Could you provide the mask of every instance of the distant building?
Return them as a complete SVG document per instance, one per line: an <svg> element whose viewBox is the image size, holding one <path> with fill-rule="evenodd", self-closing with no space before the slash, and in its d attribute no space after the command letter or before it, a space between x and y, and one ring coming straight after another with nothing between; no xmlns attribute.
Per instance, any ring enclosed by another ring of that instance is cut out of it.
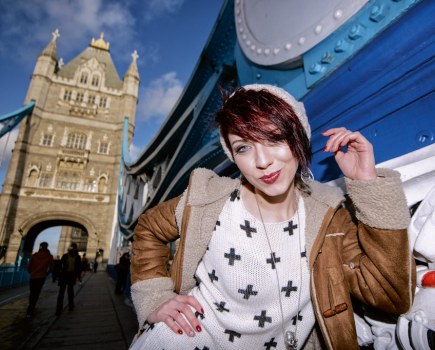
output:
<svg viewBox="0 0 435 350"><path fill-rule="evenodd" d="M65 65L56 57L56 42L59 35L56 29L51 41L38 57L31 79L25 102L37 101L33 113L20 124L19 133L12 156L0 199L0 245L4 253L0 262L13 265L29 257L32 251L33 245L38 234L49 227L62 226L61 243L67 246L75 234L80 233L80 248L91 259L99 255L103 262L107 260L110 249L111 237L113 233L124 118L129 117L129 134L131 142L135 123L134 119L138 97L139 77L137 67L137 53L133 52L131 64L121 81L109 52L109 43L104 41L103 34L98 40L93 39L89 47Z"/></svg>

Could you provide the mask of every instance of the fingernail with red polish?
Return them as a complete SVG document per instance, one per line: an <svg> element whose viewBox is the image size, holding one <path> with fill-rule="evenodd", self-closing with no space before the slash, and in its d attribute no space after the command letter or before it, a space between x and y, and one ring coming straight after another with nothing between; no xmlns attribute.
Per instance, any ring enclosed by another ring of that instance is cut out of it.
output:
<svg viewBox="0 0 435 350"><path fill-rule="evenodd" d="M176 332L178 332L178 334L182 335L183 333L181 329L180 329Z"/></svg>
<svg viewBox="0 0 435 350"><path fill-rule="evenodd" d="M204 314L204 310L205 309L201 308L201 313Z"/></svg>
<svg viewBox="0 0 435 350"><path fill-rule="evenodd" d="M202 330L200 326L198 326L200 325L196 326L196 330L199 332L203 331Z"/></svg>
<svg viewBox="0 0 435 350"><path fill-rule="evenodd" d="M322 150L322 152L326 152L326 145Z"/></svg>

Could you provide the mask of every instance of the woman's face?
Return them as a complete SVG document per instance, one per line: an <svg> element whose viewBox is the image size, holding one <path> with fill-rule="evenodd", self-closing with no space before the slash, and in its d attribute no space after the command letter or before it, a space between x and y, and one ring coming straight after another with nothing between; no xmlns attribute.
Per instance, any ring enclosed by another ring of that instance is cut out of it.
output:
<svg viewBox="0 0 435 350"><path fill-rule="evenodd" d="M293 155L287 143L283 142L271 144L266 144L243 139L239 136L229 133L229 140L234 157L234 161L243 175L251 185L268 197L287 196L291 188L293 187L295 174L298 168L298 161Z"/></svg>

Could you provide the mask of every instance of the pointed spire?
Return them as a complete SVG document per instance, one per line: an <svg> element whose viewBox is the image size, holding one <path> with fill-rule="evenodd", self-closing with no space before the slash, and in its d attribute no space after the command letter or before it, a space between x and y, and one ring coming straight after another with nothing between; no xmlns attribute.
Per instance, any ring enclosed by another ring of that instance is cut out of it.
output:
<svg viewBox="0 0 435 350"><path fill-rule="evenodd" d="M126 76L132 76L138 78L139 78L139 75L137 65L137 60L139 56L136 50L132 53L132 61L125 75Z"/></svg>
<svg viewBox="0 0 435 350"><path fill-rule="evenodd" d="M41 55L46 56L48 56L54 59L55 60L57 60L56 49L56 43L57 39L60 35L59 30L57 29L53 32L52 33L52 38L50 42L47 46L42 52Z"/></svg>

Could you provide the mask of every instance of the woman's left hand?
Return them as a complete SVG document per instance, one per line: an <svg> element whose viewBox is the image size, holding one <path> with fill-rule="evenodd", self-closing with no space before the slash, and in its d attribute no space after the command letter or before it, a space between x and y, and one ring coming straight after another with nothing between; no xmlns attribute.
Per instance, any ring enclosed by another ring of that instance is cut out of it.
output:
<svg viewBox="0 0 435 350"><path fill-rule="evenodd" d="M376 178L375 163L373 148L372 144L358 131L353 132L342 127L340 128L333 128L322 132L322 135L329 137L323 150L325 152L333 152L337 163L344 175L349 178L355 180L368 180ZM347 151L345 153L341 147L347 147Z"/></svg>

